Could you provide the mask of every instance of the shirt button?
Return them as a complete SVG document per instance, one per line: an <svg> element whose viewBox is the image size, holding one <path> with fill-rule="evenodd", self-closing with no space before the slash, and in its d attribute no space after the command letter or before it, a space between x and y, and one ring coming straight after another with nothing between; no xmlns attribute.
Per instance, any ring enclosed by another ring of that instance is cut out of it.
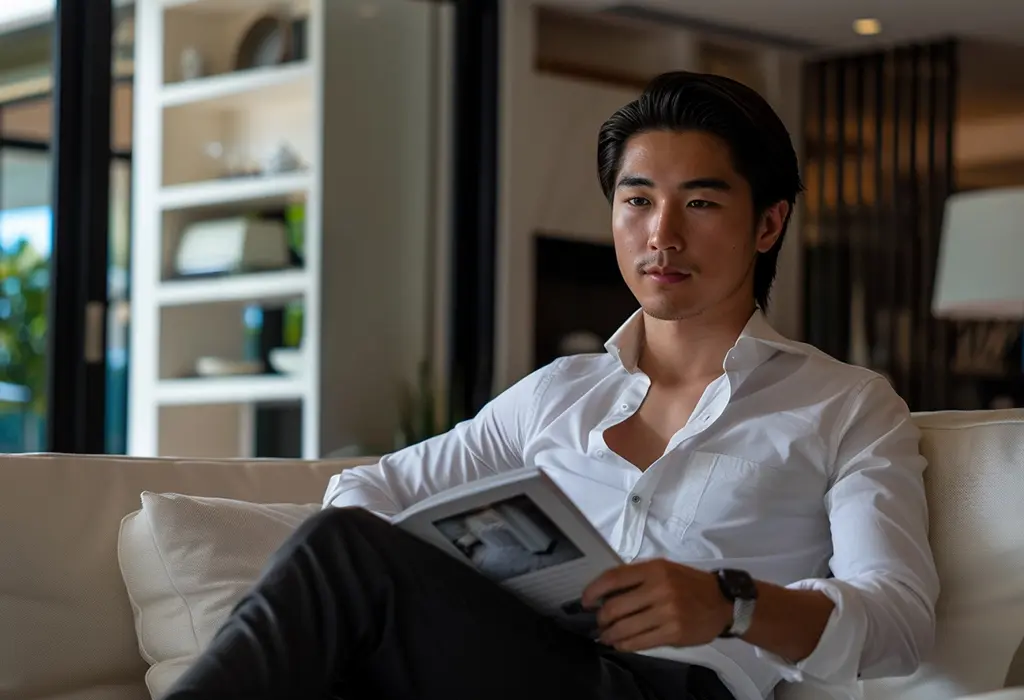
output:
<svg viewBox="0 0 1024 700"><path fill-rule="evenodd" d="M605 457L606 453L604 450L599 449L595 452L595 456L600 459Z"/></svg>
<svg viewBox="0 0 1024 700"><path fill-rule="evenodd" d="M630 410L630 405L626 403L622 403L624 404L621 404L620 409L625 412Z"/></svg>
<svg viewBox="0 0 1024 700"><path fill-rule="evenodd" d="M635 494L631 496L630 500L632 504L636 505L640 504L642 499L639 495Z"/></svg>
<svg viewBox="0 0 1024 700"><path fill-rule="evenodd" d="M706 423L709 419L709 415L705 414L702 417L702 421Z"/></svg>

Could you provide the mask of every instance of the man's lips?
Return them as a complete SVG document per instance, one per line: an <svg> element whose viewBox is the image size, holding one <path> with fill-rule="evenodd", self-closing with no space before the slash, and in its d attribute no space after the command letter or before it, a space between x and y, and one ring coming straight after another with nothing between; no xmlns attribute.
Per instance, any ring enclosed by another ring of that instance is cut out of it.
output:
<svg viewBox="0 0 1024 700"><path fill-rule="evenodd" d="M675 284L689 279L692 275L688 272L673 268L650 267L644 270L645 276L649 277L656 282L662 284Z"/></svg>

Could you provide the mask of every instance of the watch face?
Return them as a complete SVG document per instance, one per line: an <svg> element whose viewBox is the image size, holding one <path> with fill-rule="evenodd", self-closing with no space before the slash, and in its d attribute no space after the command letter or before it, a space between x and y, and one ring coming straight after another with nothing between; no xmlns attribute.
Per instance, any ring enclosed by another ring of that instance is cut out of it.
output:
<svg viewBox="0 0 1024 700"><path fill-rule="evenodd" d="M718 571L719 580L724 593L732 600L740 599L743 600L753 600L757 598L757 588L754 579L746 572L741 570L727 569L723 569Z"/></svg>

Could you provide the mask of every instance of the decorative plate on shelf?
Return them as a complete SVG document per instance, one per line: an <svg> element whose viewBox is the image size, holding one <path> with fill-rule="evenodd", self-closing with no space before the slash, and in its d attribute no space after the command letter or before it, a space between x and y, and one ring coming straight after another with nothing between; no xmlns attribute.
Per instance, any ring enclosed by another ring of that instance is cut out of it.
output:
<svg viewBox="0 0 1024 700"><path fill-rule="evenodd" d="M262 361L233 360L224 358L207 356L198 358L196 362L196 375L200 377L220 377L257 375L263 373L265 368Z"/></svg>
<svg viewBox="0 0 1024 700"><path fill-rule="evenodd" d="M260 18L249 28L240 45L236 59L236 70L279 65L290 59L292 51L291 32L291 22L283 16L275 15L268 15Z"/></svg>

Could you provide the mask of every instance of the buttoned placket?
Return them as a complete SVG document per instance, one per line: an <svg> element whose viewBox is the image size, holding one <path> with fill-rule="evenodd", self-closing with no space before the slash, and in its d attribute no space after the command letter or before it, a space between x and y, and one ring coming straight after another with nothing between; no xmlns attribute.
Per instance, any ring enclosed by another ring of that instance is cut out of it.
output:
<svg viewBox="0 0 1024 700"><path fill-rule="evenodd" d="M633 561L638 552L642 542L653 491L653 485L650 467L642 473L634 467L635 471L631 472L632 487L625 493L621 522L622 526L617 551L625 562Z"/></svg>
<svg viewBox="0 0 1024 700"><path fill-rule="evenodd" d="M732 379L730 373L725 373L710 384L700 398L690 419L669 441L664 455L668 455L677 452L681 444L685 442L690 443L713 425L722 416L733 394Z"/></svg>
<svg viewBox="0 0 1024 700"><path fill-rule="evenodd" d="M680 459L681 450L695 448L697 438L718 421L742 380L743 348L733 347L727 354L723 364L723 375L710 384L702 395L690 419L670 440L663 454L642 473L609 449L603 438L604 430L627 419L635 413L643 402L650 388L650 377L637 369L631 371L633 377L618 398L617 405L595 430L593 456L599 459L614 459L632 468L624 475L626 489L621 515L613 534L613 542L617 541L616 549L625 562L633 561L640 550L652 497L665 471L663 465L667 458Z"/></svg>
<svg viewBox="0 0 1024 700"><path fill-rule="evenodd" d="M652 498L659 482L666 473L664 463L670 459L678 459L684 444L691 448L695 443L695 439L713 425L723 413L732 395L732 378L728 372L708 386L698 403L690 420L670 440L664 453L642 473L635 473L632 487L625 495L626 501L623 505L617 550L621 558L626 562L634 560L640 550L646 528L648 514ZM649 378L645 384L645 391L649 389ZM639 402L631 411L639 407Z"/></svg>
<svg viewBox="0 0 1024 700"><path fill-rule="evenodd" d="M604 431L610 427L626 420L634 414L643 402L650 387L650 379L643 373L635 370L616 400L609 413L592 431L593 457L602 460L610 460L621 464L625 503L611 541L617 542L616 549L625 561L630 561L635 555L643 536L643 529L650 503L645 486L644 473L610 449L604 441Z"/></svg>

